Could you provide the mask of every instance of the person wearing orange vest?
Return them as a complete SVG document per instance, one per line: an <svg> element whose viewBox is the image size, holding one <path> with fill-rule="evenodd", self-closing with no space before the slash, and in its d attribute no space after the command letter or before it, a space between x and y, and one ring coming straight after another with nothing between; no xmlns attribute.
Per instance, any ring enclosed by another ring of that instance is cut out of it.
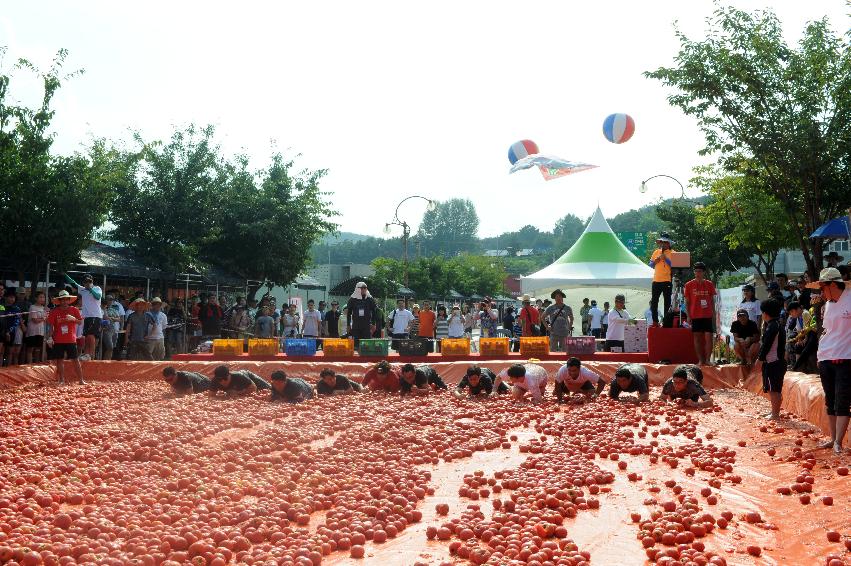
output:
<svg viewBox="0 0 851 566"><path fill-rule="evenodd" d="M658 308L660 295L664 299L664 311L663 315L669 311L671 306L672 282L672 251L671 247L673 243L668 233L662 231L656 240L657 248L651 256L649 264L654 270L650 308L654 326L658 325L659 321Z"/></svg>

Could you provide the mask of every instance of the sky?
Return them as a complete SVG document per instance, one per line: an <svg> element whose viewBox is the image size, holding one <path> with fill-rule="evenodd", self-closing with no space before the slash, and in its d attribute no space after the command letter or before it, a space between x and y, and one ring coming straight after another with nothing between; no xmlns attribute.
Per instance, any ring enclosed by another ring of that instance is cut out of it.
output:
<svg viewBox="0 0 851 566"><path fill-rule="evenodd" d="M55 99L55 151L67 153L82 149L93 136L127 140L135 129L147 139L163 139L189 123L214 124L225 153L246 152L259 170L276 150L295 157L298 168L329 170L321 186L331 192L340 230L380 236L402 198L415 194L434 199L465 198L473 201L480 219L479 236L492 236L530 224L548 232L565 213L588 218L599 205L607 216L681 194L676 182L662 177L649 182L646 195L637 190L642 180L657 174L671 175L687 186L693 167L708 161L697 154L704 142L695 122L667 104L668 89L641 74L672 63L678 49L673 22L692 39L702 38L715 6L711 0L632 2L503 1L363 2L61 2L6 2L0 12L0 45L9 48L0 68L8 73L17 57L25 57L46 69L59 48L70 50L66 70L85 68L84 75L67 80ZM796 44L807 21L828 16L836 31L848 30L850 9L844 0L738 1L731 4L747 11L772 7L783 23L788 42ZM509 174L508 147L522 138L535 141L543 153L598 165L597 169L546 182L535 169ZM615 111L630 114L637 124L633 139L623 144L611 144L602 136L602 120ZM12 93L19 101L38 102L38 81L19 70L13 76ZM416 228L427 203L413 198L400 207L398 216Z"/></svg>

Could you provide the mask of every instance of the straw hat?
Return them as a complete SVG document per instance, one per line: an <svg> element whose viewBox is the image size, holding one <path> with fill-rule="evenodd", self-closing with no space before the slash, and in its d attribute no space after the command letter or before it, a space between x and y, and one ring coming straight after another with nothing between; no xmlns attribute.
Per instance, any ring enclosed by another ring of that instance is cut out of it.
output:
<svg viewBox="0 0 851 566"><path fill-rule="evenodd" d="M54 297L52 301L55 303L65 299L69 299L72 303L77 300L77 296L71 295L67 290L63 290L58 293L56 297Z"/></svg>

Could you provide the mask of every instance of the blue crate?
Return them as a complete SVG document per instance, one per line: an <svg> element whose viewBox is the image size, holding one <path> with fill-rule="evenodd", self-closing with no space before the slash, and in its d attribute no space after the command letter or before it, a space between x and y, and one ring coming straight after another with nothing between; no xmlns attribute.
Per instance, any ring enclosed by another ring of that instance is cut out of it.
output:
<svg viewBox="0 0 851 566"><path fill-rule="evenodd" d="M299 339L289 338L285 340L285 353L289 356L315 356L317 349L317 341L314 339Z"/></svg>

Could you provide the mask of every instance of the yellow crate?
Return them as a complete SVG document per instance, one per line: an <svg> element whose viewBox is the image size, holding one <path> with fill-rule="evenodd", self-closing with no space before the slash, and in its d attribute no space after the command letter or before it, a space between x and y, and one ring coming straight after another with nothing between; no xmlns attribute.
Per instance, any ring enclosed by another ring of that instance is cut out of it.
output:
<svg viewBox="0 0 851 566"><path fill-rule="evenodd" d="M354 355L354 339L325 338L322 343L323 353L326 356L351 357Z"/></svg>
<svg viewBox="0 0 851 566"><path fill-rule="evenodd" d="M536 337L520 337L520 353L522 357L549 355L549 339L546 337L534 336Z"/></svg>
<svg viewBox="0 0 851 566"><path fill-rule="evenodd" d="M469 355L470 351L470 340L465 338L446 338L441 340L440 346L442 355L453 356L458 356Z"/></svg>
<svg viewBox="0 0 851 566"><path fill-rule="evenodd" d="M248 339L248 352L249 356L274 356L278 354L279 350L279 343L277 339L273 338L269 339Z"/></svg>
<svg viewBox="0 0 851 566"><path fill-rule="evenodd" d="M495 356L496 355L508 355L509 349L510 339L506 337L498 337L496 338L481 338L479 344L479 351L481 355Z"/></svg>
<svg viewBox="0 0 851 566"><path fill-rule="evenodd" d="M213 355L219 355L234 356L243 354L243 349L244 341L241 339L215 339L213 342Z"/></svg>

